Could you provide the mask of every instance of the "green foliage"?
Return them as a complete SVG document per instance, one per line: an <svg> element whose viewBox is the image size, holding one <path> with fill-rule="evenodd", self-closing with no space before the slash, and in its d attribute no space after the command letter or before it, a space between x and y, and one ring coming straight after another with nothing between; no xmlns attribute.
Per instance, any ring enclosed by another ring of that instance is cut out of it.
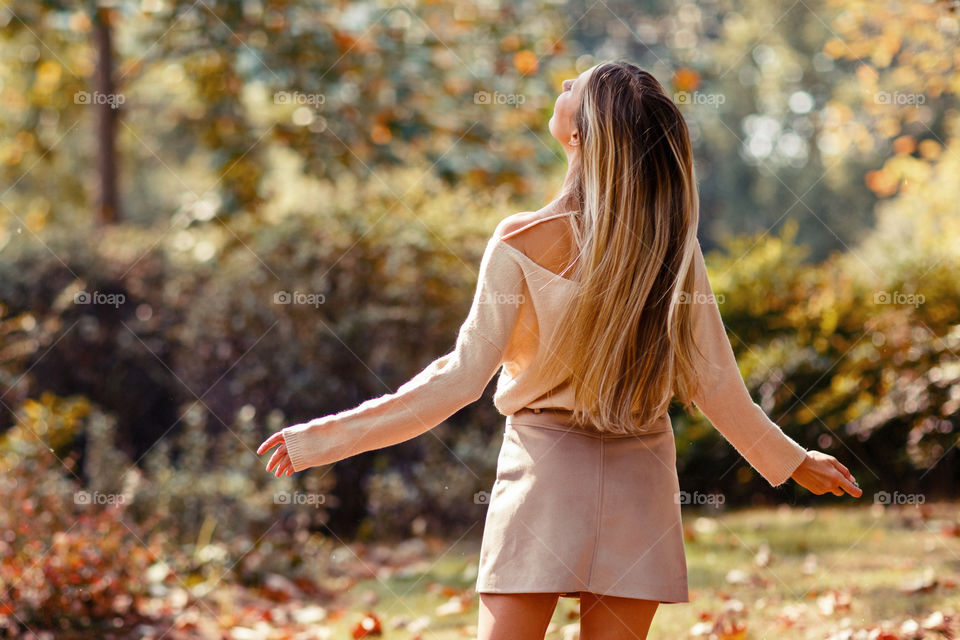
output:
<svg viewBox="0 0 960 640"><path fill-rule="evenodd" d="M960 290L955 275L960 265L955 204L960 197L956 138L949 139L946 156L926 182L892 199L880 211L877 229L850 250L813 265L802 262L807 249L792 243L793 226L786 226L779 239L760 236L737 238L726 244L724 252L708 255L712 286L722 301L720 308L744 376L766 412L805 446L827 451L851 466L863 486L882 486L887 477L901 478L900 488L948 490L956 481L957 414L960 407L960 334L955 319L960 316ZM709 468L694 446L682 457L691 470Z"/></svg>
<svg viewBox="0 0 960 640"><path fill-rule="evenodd" d="M214 215L226 217L257 209L265 200L261 184L272 149L291 149L304 159L311 174L336 180L346 174L371 179L382 168L425 164L430 172L452 183L467 183L479 190L508 184L516 193L537 194L533 175L555 162L560 149L545 142L543 126L560 80L574 71L574 59L565 50L566 16L548 1L509 6L415 2L400 7L376 3L280 2L137 2L126 0L101 8L113 32L119 115L118 145L128 218L143 223L166 218L168 211L202 201ZM51 220L77 225L87 219L84 189L77 170L92 165L94 149L84 143L94 124L90 103L77 103L77 92L91 93L98 62L92 36L92 4L84 1L38 2L19 0L0 10L0 50L8 63L0 73L0 82L9 96L1 126L11 141L0 148L0 174L35 198L21 197L5 216L36 231ZM523 98L522 107L474 99L477 92ZM41 188L54 182L53 193Z"/></svg>
<svg viewBox="0 0 960 640"><path fill-rule="evenodd" d="M759 0L728 0L702 5L614 0L599 6L580 0L561 3L538 1L510 5L418 1L397 8L376 3L197 3L179 0L162 3L122 1L103 8L114 34L117 89L122 96L118 142L124 208L130 220L142 224L169 220L172 211L199 220L258 211L271 199L266 184L274 153L288 151L299 156L310 174L333 182L347 176L375 182L384 168L418 165L451 184L468 185L477 192L504 187L534 203L550 193L541 178L562 163L562 154L546 128L560 81L602 58L628 57L653 72L689 117L703 200L705 230L710 239L776 227L789 215L803 222L797 235L817 260L850 242L871 225L876 180L860 179L884 159L890 138L902 131L932 141L944 137L939 114L951 105L951 77L935 71L952 20L945 3L906 2L911 29L876 29L864 4L850 0L812 2L782 9ZM0 246L55 224L81 225L90 220L86 176L93 165L92 110L75 99L79 91L91 92L97 62L91 38L90 3L67 1L11 2L0 14L0 49L8 63L0 73L7 109L0 125L7 142L0 146L0 173L12 187L0 212ZM930 85L930 102L894 115L873 99L878 90L918 91ZM876 81L874 68L843 61L864 58L865 46L878 69L902 83ZM478 92L523 99L522 103L486 104L473 99ZM914 43L924 54L895 56L900 41Z"/></svg>
<svg viewBox="0 0 960 640"><path fill-rule="evenodd" d="M253 449L268 434L235 433L234 419L248 411L271 416L272 430L346 408L393 390L431 361L452 348L473 294L481 251L507 206L501 191L480 199L467 189L451 190L414 168L385 172L383 184L344 180L335 186L303 178L268 210L269 221L239 215L226 226L215 220L177 228L157 239L156 232L120 224L93 234L48 234L46 246L9 248L0 264L0 297L12 357L1 366L11 397L31 398L47 390L83 393L116 417L115 453L105 447L102 461L85 469L105 474L112 456L122 454L141 466L159 464L135 509L174 514L163 525L174 537L195 536L208 515L222 522L220 484L229 482L241 496L251 478L269 479ZM458 460L450 459L446 478L460 478L456 492L431 484L409 504L449 515L430 522L434 528L475 519L474 492L484 488L482 465L466 473ZM486 425L469 439L479 449L462 452L461 459L490 458L493 437L503 420L490 405L470 409L471 424ZM331 500L344 508L332 511L345 531L356 525L354 513L367 510L367 490L348 480L332 490ZM387 453L392 462L418 458L420 448L438 447L437 458L469 431L463 427L434 442L427 439ZM200 469L226 464L225 454L212 449L205 437L221 433L236 450L232 470L198 479ZM76 294L108 291L125 296L119 305L74 303ZM347 478L373 475L370 457L340 462ZM250 520L262 505L239 498L229 508L238 523ZM397 206L394 194L403 184L416 211ZM470 221L460 222L452 213L469 207L477 213ZM383 518L381 527L406 526L408 518ZM279 292L305 296L286 304L275 302ZM188 434L199 439L194 444L176 443ZM95 429L88 437L104 440Z"/></svg>

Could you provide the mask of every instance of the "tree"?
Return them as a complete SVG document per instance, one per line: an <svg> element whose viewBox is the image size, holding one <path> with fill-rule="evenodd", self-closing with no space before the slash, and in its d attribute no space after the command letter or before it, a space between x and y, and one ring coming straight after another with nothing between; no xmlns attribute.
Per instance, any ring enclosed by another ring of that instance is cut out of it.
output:
<svg viewBox="0 0 960 640"><path fill-rule="evenodd" d="M120 104L117 100L113 78L113 60L111 30L111 10L100 6L93 11L94 39L97 55L96 86L95 94L107 98L96 102L98 158L97 166L99 189L97 209L99 223L105 224L117 222L121 216L120 200L117 189L116 126Z"/></svg>

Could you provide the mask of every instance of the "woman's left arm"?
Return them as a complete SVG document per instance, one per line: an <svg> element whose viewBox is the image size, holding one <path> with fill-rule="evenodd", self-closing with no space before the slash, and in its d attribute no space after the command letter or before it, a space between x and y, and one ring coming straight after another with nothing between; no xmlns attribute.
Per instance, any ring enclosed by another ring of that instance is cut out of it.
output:
<svg viewBox="0 0 960 640"><path fill-rule="evenodd" d="M514 258L500 246L501 223L488 242L481 261L477 286L469 314L460 328L454 349L434 361L392 393L368 400L354 408L282 429L261 445L259 454L279 443L289 457L288 465L281 462L277 467L278 474L289 467L296 471L335 462L360 453L393 445L413 438L435 427L463 407L480 398L490 380L501 366L503 353L514 327L523 295L523 270ZM275 462L271 459L268 471Z"/></svg>
<svg viewBox="0 0 960 640"><path fill-rule="evenodd" d="M740 372L709 281L701 248L698 242L691 267L695 273L695 287L691 301L695 340L704 358L698 358L697 371L700 385L692 398L693 402L724 437L771 486L776 487L786 482L807 456L807 450L784 432L751 397Z"/></svg>

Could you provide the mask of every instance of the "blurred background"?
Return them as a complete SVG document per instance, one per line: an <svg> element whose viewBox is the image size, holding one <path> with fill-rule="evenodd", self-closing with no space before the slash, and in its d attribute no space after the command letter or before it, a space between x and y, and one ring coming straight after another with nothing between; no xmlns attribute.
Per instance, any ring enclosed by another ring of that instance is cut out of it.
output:
<svg viewBox="0 0 960 640"><path fill-rule="evenodd" d="M5 637L291 638L296 637L464 637L476 620L476 554L503 429L491 393L415 440L277 480L254 450L269 433L389 393L451 347L471 302L483 247L499 219L545 205L558 191L567 165L546 126L562 81L605 59L628 59L655 75L688 118L701 194L700 236L724 321L751 393L772 419L803 446L832 454L851 469L865 492L859 501L766 484L702 416L673 410L694 605L664 608L653 626L684 636L742 637L749 624L779 637L801 637L807 623L826 636L892 616L905 638L947 632L952 618L939 607L958 600L957 434L960 399L960 109L960 23L956 1L761 0L296 2L287 0L21 1L0 3L0 518L0 628ZM862 577L871 597L851 598L856 580L831 586L840 569ZM771 611L756 603L770 594L799 609ZM563 601L553 634L572 634ZM891 574L870 563L899 558Z"/></svg>

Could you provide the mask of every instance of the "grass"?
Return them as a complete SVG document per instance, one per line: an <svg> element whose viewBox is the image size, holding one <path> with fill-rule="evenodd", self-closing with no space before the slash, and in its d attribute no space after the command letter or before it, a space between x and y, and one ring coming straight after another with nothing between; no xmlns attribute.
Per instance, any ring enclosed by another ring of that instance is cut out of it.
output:
<svg viewBox="0 0 960 640"><path fill-rule="evenodd" d="M684 521L691 603L660 606L652 626L649 638L775 638L790 639L858 637L852 632L879 628L895 634L910 619L920 623L936 612L947 614L946 624L955 629L960 595L956 586L960 569L960 538L957 534L958 505L947 503L913 506L885 506L862 503L851 506L789 507L732 510L725 512L684 509ZM343 610L342 618L327 621L332 638L347 637L367 609L375 611L383 623L385 638L459 639L475 637L479 598L473 593L480 539L466 539L446 548L409 570L377 579L362 580L329 607ZM561 597L546 638L562 638L561 627L577 621L578 600ZM461 614L437 615L437 608L460 593L466 605ZM393 621L423 617L430 622L424 630L412 631L393 627ZM947 637L929 629L923 637Z"/></svg>

